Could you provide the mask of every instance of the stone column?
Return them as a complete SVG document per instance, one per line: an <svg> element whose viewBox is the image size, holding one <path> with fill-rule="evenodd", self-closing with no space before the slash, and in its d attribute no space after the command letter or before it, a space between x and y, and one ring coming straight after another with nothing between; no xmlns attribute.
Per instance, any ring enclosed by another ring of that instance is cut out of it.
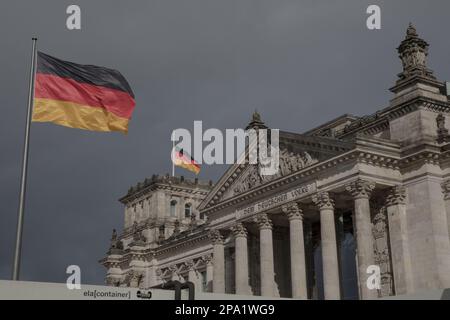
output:
<svg viewBox="0 0 450 320"><path fill-rule="evenodd" d="M232 229L233 234L235 239L235 282L236 294L249 295L251 294L249 283L248 255L247 238L247 231L242 223L237 223Z"/></svg>
<svg viewBox="0 0 450 320"><path fill-rule="evenodd" d="M406 189L401 186L396 186L390 190L386 201L389 230L389 234L395 289L396 294L402 294L411 293L413 290L412 268L411 264L408 240L408 236L406 212Z"/></svg>
<svg viewBox="0 0 450 320"><path fill-rule="evenodd" d="M371 219L369 199L372 192L375 187L373 182L358 179L346 186L346 190L354 197L354 214L356 230L356 240L358 264L358 275L360 290L360 298L365 300L368 299L374 299L378 297L377 289L369 289L367 285L367 279L371 274L367 273L367 269L370 265L374 265L374 244Z"/></svg>
<svg viewBox="0 0 450 320"><path fill-rule="evenodd" d="M213 266L212 255L210 254L208 254L202 257L202 259L206 266L206 292L212 292L213 276Z"/></svg>
<svg viewBox="0 0 450 320"><path fill-rule="evenodd" d="M294 202L282 208L283 211L287 216L289 220L290 234L290 247L291 269L292 298L307 299L307 286L306 275L305 252L303 225L303 214L297 203Z"/></svg>
<svg viewBox="0 0 450 320"><path fill-rule="evenodd" d="M340 299L340 286L339 265L336 236L336 229L334 213L334 202L330 197L328 192L321 192L313 197L313 202L318 206L320 213L321 244L322 248L323 280L324 278L324 295L326 300L336 300Z"/></svg>
<svg viewBox="0 0 450 320"><path fill-rule="evenodd" d="M260 232L260 262L261 272L260 270L261 278L261 295L264 296L270 297L275 295L274 265L273 245L272 230L272 223L266 214L259 214L256 221L257 221Z"/></svg>
<svg viewBox="0 0 450 320"><path fill-rule="evenodd" d="M224 245L224 241L223 237L218 230L212 230L210 233L210 238L212 242L213 246L213 293L225 293L225 262Z"/></svg>
<svg viewBox="0 0 450 320"><path fill-rule="evenodd" d="M444 196L445 205L446 211L447 221L449 236L450 234L450 179L446 180L442 183L442 188Z"/></svg>

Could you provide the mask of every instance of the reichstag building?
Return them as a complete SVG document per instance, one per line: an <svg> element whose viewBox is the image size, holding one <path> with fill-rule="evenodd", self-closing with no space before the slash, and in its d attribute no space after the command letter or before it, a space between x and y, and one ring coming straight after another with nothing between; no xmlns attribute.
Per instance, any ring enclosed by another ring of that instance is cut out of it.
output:
<svg viewBox="0 0 450 320"><path fill-rule="evenodd" d="M256 295L305 299L371 299L388 296L409 294L436 288L450 288L450 110L448 86L427 67L428 43L421 38L411 24L397 50L403 67L391 90L392 98L385 108L367 116L344 115L306 132L300 133L280 131L280 171L276 176L260 176L257 165L243 164L231 165L217 183L167 176L155 175L133 186L120 200L124 207L124 227L121 233L113 232L108 253L100 262L106 269L107 285L149 288L170 280L192 281L197 291L234 294L245 296ZM370 266L378 266L381 275L379 288L367 286ZM267 128L261 116L255 112L247 128Z"/></svg>

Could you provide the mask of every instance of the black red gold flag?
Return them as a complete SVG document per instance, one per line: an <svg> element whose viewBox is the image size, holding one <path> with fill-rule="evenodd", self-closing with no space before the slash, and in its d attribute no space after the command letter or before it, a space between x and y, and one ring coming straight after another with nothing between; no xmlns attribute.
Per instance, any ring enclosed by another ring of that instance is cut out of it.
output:
<svg viewBox="0 0 450 320"><path fill-rule="evenodd" d="M135 105L134 95L128 83L121 73L115 70L92 65L83 65L61 60L38 51L37 56L37 66L35 82L35 94L32 121L39 122L51 122L68 127L98 131L118 131L126 133L128 129L128 124Z"/></svg>
<svg viewBox="0 0 450 320"><path fill-rule="evenodd" d="M186 152L182 149L181 149L177 147L173 150L174 154L172 158L173 160L174 165L184 168L197 174L200 172L200 167L198 163Z"/></svg>

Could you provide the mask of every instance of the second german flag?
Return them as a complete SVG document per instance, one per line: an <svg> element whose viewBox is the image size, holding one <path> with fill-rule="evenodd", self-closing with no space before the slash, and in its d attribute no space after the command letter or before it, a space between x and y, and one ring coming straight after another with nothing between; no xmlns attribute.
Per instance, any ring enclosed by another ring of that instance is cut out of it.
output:
<svg viewBox="0 0 450 320"><path fill-rule="evenodd" d="M184 168L197 174L200 172L200 167L198 163L189 154L182 149L176 147L171 151L173 152L172 157L173 164L180 167Z"/></svg>

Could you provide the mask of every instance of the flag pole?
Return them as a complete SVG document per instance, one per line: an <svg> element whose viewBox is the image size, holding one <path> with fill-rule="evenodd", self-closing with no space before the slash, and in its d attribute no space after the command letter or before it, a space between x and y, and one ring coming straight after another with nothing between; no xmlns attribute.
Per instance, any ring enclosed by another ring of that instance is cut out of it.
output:
<svg viewBox="0 0 450 320"><path fill-rule="evenodd" d="M22 236L24 213L25 199L27 175L28 159L29 146L30 128L32 114L32 110L34 98L35 74L36 64L37 38L32 38L32 50L30 72L27 115L26 119L25 136L23 150L22 168L19 203L16 237L12 280L19 280L21 254Z"/></svg>
<svg viewBox="0 0 450 320"><path fill-rule="evenodd" d="M175 165L173 159L173 154L175 147L175 143L176 142L172 141L173 142L172 155L172 177L176 176L175 175Z"/></svg>

